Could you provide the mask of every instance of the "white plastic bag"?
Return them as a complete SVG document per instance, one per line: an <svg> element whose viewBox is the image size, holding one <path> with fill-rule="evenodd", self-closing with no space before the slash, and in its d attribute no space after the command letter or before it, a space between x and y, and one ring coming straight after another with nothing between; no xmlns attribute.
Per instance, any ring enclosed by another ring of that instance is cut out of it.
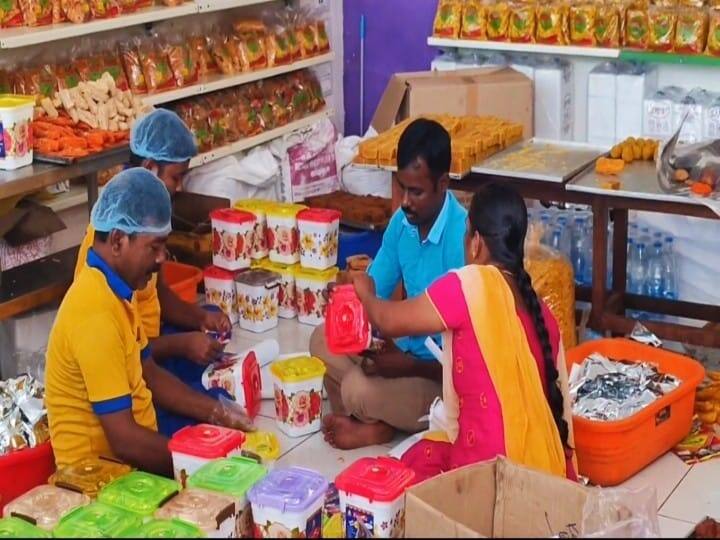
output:
<svg viewBox="0 0 720 540"><path fill-rule="evenodd" d="M583 508L583 516L581 530L584 538L660 538L660 531L657 510L657 499L655 487L647 487L640 490L631 490L619 488L606 489L596 488L591 491Z"/></svg>
<svg viewBox="0 0 720 540"><path fill-rule="evenodd" d="M341 171L341 183L343 190L355 195L365 196L369 195L387 198L392 198L392 173L384 170L356 166L352 162L358 152L358 147L363 138L356 136L351 136L339 139L335 150L338 167Z"/></svg>

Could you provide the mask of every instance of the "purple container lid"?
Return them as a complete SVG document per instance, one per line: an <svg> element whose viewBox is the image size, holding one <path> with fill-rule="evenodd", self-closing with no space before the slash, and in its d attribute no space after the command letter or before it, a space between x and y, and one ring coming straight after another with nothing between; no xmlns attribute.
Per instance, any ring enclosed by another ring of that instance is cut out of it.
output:
<svg viewBox="0 0 720 540"><path fill-rule="evenodd" d="M321 475L313 471L297 467L292 467L287 469L276 469L268 473L265 478L256 484L248 491L247 496L251 504L273 508L286 512L303 512L320 500L324 500L328 486L328 481Z"/></svg>

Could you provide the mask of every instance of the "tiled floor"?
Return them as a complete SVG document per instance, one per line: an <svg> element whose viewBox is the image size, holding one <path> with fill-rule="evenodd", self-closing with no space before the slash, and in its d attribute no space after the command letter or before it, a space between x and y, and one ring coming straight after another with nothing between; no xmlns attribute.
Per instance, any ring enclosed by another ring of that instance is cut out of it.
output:
<svg viewBox="0 0 720 540"><path fill-rule="evenodd" d="M658 502L660 528L663 537L686 537L695 525L707 515L720 520L720 459L689 467L672 453L662 457L620 487L636 490L650 486L655 488ZM400 437L387 446L376 446L354 451L341 451L333 449L325 442L321 433L293 439L284 435L277 430L274 419L274 403L266 399L262 405L260 416L255 420L259 429L272 431L278 434L282 450L278 465L301 465L321 472L331 480L344 468L360 457L387 454L396 445L404 440ZM282 321L277 329L261 335L236 330L229 350L240 351L266 339L275 339L279 341L281 355L306 352L313 328L301 325L294 321Z"/></svg>

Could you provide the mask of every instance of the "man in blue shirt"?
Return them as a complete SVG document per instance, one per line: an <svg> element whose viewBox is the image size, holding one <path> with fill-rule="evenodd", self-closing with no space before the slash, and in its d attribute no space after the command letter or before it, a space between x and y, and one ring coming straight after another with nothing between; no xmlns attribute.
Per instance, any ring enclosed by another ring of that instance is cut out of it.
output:
<svg viewBox="0 0 720 540"><path fill-rule="evenodd" d="M420 295L439 277L465 264L464 247L467 212L448 190L451 159L451 142L448 132L434 120L420 119L410 123L399 140L397 181L402 193L402 207L394 214L384 235L381 248L369 270L379 297L389 299L401 282L408 297ZM357 357L337 356L328 351L324 338L324 332L321 327L311 336L310 353L323 360L327 368L325 383L333 414L325 416L323 428L326 440L335 447L347 449L390 442L396 431L417 432L427 427L418 418L426 415L433 400L442 393L442 368L424 344L426 337L404 338L386 342L380 351L368 351ZM432 337L439 344L439 336Z"/></svg>

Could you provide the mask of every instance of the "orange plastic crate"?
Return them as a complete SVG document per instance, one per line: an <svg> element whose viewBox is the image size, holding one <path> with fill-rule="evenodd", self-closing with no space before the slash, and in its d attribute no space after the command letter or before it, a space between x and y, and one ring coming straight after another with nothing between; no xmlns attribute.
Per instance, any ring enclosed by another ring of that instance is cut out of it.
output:
<svg viewBox="0 0 720 540"><path fill-rule="evenodd" d="M162 276L165 284L176 293L179 298L190 303L197 303L197 289L199 284L203 279L203 274L201 270L193 266L167 261L162 266Z"/></svg>
<svg viewBox="0 0 720 540"><path fill-rule="evenodd" d="M638 362L648 362L656 365L661 373L674 375L682 381L677 389L657 400L634 415L624 420L604 422L573 416L574 438L580 474L589 478L593 484L605 487L622 483L671 449L685 438L691 429L696 389L705 376L704 368L691 358L624 339L604 339L585 343L568 351L566 360L569 371L573 364L581 364L591 353L600 353L613 360L624 360Z"/></svg>

